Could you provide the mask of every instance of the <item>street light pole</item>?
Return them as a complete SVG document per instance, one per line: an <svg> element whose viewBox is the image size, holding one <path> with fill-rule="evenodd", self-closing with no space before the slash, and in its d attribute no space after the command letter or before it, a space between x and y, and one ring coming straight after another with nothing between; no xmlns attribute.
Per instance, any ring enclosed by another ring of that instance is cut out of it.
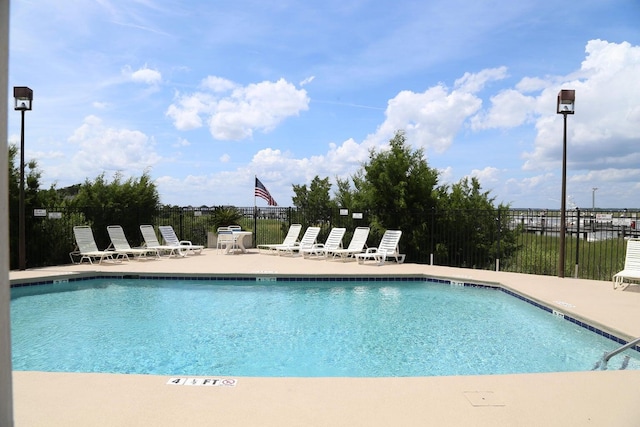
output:
<svg viewBox="0 0 640 427"><path fill-rule="evenodd" d="M21 111L21 133L20 156L20 177L19 200L19 246L18 248L19 270L26 270L26 253L25 220L25 175L24 171L25 167L24 154L24 137L25 111L32 110L33 91L27 87L14 87L15 110Z"/></svg>
<svg viewBox="0 0 640 427"><path fill-rule="evenodd" d="M598 191L598 187L593 187L592 190L592 212L595 212L595 193L597 189Z"/></svg>
<svg viewBox="0 0 640 427"><path fill-rule="evenodd" d="M21 132L20 155L20 176L19 199L19 270L26 270L26 258L25 227L25 171L24 148L24 132L25 110L21 109Z"/></svg>
<svg viewBox="0 0 640 427"><path fill-rule="evenodd" d="M567 114L574 114L575 90L561 90L558 95L557 102L557 113L563 115L563 146L562 175L561 210L559 263L558 270L558 277L565 278L565 252L566 218L566 168L567 146Z"/></svg>
<svg viewBox="0 0 640 427"><path fill-rule="evenodd" d="M561 213L560 236L560 245L559 262L558 277L564 278L565 256L566 221L566 165L567 143L567 115L563 114L564 129L563 138L563 149L562 172L562 181L561 204Z"/></svg>

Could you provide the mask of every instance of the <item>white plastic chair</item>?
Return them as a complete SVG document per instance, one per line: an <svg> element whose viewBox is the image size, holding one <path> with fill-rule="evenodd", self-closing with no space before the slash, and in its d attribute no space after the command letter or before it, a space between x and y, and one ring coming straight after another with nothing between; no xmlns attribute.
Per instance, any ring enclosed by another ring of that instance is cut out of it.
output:
<svg viewBox="0 0 640 427"><path fill-rule="evenodd" d="M326 257L330 251L338 249L342 247L342 239L346 231L346 228L335 228L334 226L331 230L325 242L326 243L319 243L315 244L310 248L304 248L300 250L300 251L304 258L315 257Z"/></svg>
<svg viewBox="0 0 640 427"><path fill-rule="evenodd" d="M368 248L365 253L360 253L355 255L359 263L364 264L366 260L374 260L380 265L384 264L387 258L393 257L397 263L401 263L405 260L405 255L399 253L398 244L402 234L402 231L398 230L386 230L378 247Z"/></svg>
<svg viewBox="0 0 640 427"><path fill-rule="evenodd" d="M234 236L232 227L219 227L217 231L217 249L219 254L223 250L227 253L237 248L236 236Z"/></svg>

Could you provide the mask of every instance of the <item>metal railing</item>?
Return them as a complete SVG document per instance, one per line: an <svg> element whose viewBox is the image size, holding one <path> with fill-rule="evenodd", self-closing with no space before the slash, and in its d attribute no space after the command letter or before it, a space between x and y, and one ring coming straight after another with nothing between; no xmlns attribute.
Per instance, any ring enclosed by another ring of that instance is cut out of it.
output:
<svg viewBox="0 0 640 427"><path fill-rule="evenodd" d="M498 270L541 275L556 275L558 268L560 211L525 209L513 209L506 211L439 211L434 209L419 219L424 225L421 230L403 230L400 248L409 262L467 268ZM100 219L89 221L88 208L74 209L53 207L27 213L27 268L69 263L68 255L74 248L73 225L91 225L99 248L105 249L109 243L106 225L121 224L132 247L142 243L139 224L172 225L181 239L190 240L195 244L207 245L208 233L215 231L215 207L164 207L155 212L125 212L120 218L91 211L91 217ZM627 237L640 237L640 226L637 222L639 212L627 210L587 212L572 210L566 214L566 270L575 277L599 280L611 280L612 276L623 268ZM359 226L369 226L374 213L367 211L354 213L339 209L321 212L312 212L290 207L270 207L264 208L242 207L238 209L242 214L239 224L243 229L253 231L253 245L281 242L290 224L301 223L305 228L310 225L321 225L319 240L323 242L332 227L347 227L343 243L348 244L354 229ZM16 268L17 239L11 238L12 268ZM372 231L367 245L376 246L381 236Z"/></svg>
<svg viewBox="0 0 640 427"><path fill-rule="evenodd" d="M635 346L635 345L640 343L640 337L637 338L618 348L608 353L607 353L603 356L603 360L605 364L613 357L618 354L626 350Z"/></svg>

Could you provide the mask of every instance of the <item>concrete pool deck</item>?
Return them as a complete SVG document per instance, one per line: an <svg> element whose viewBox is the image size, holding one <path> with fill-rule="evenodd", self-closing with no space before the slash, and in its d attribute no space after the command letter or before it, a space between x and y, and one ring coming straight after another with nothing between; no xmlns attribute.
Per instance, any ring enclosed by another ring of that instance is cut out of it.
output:
<svg viewBox="0 0 640 427"><path fill-rule="evenodd" d="M13 376L15 426L30 426L205 426L213 425L236 426L421 426L429 425L458 426L635 426L640 425L640 370L562 373L482 376L387 378L270 378L236 377L238 383L232 387L179 386L167 385L168 376L25 372L14 371ZM109 273L143 274L147 273L221 275L381 275L385 276L416 275L501 285L627 340L640 336L640 287L632 286L623 291L614 291L610 282L573 279L411 264L359 265L353 262L314 260L258 254L255 249L241 255L223 255L209 248L200 255L187 258L124 262L119 264L72 265L10 272L12 282L67 277L74 274ZM620 365L613 358L610 366ZM611 350L619 346L612 341Z"/></svg>

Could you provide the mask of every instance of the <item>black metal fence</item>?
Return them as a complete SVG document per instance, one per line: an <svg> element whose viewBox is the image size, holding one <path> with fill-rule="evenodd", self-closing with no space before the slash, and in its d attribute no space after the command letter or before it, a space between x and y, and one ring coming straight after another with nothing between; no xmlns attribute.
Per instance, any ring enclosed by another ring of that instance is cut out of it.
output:
<svg viewBox="0 0 640 427"><path fill-rule="evenodd" d="M486 269L545 275L558 275L560 212L547 210L513 209L502 213L495 211L433 211L422 219L429 233L417 235L414 230L403 230L400 247L409 262L467 268ZM637 211L628 210L587 212L573 210L566 213L565 260L565 276L607 280L623 268L627 237L640 237ZM110 244L106 229L110 219L100 217L99 213L65 208L47 208L27 214L27 268L65 264L71 262L69 254L75 247L73 227L77 225L91 225L99 248L104 250ZM319 240L323 242L332 227L346 227L345 244L350 240L352 231L359 226L369 226L371 213L367 212L351 212L344 209L319 213L293 208L271 207L265 208L243 207L239 224L243 229L253 231L253 245L282 241L290 224L299 222L305 227L311 225L321 225ZM201 207L165 207L156 212L126 212L116 224L122 225L132 246L143 244L139 224L172 225L181 239L204 245L208 244L208 233L215 232L215 208ZM380 232L372 231L367 246L376 246L380 238ZM11 239L12 268L15 268L16 239ZM493 221L494 227L480 227ZM87 217L101 219L88 222Z"/></svg>

